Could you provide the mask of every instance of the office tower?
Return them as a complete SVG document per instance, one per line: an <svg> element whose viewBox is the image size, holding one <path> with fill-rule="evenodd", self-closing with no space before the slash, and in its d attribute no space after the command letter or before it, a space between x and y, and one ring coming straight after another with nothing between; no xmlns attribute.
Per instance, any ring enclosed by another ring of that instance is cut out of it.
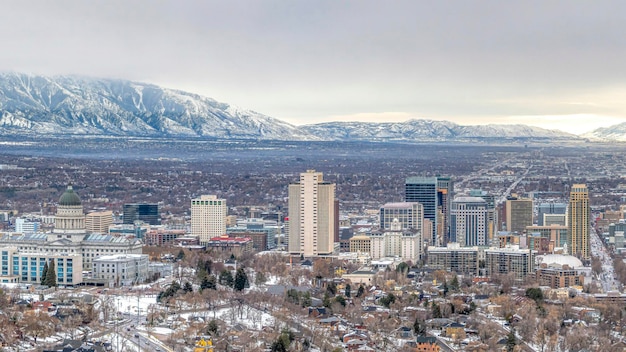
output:
<svg viewBox="0 0 626 352"><path fill-rule="evenodd" d="M440 234L443 239L443 243L447 243L449 241L451 226L451 220L450 216L451 208L451 204L454 197L453 181L448 177L441 177L437 176L437 192L438 206L440 207L443 220L440 227L441 231Z"/></svg>
<svg viewBox="0 0 626 352"><path fill-rule="evenodd" d="M437 235L438 221L438 197L437 193L438 187L437 177L410 177L406 179L405 186L405 202L417 202L422 204L423 208L423 217L431 221L432 225L432 229L431 233L424 233L422 238L431 245L436 245L439 243L439 239Z"/></svg>
<svg viewBox="0 0 626 352"><path fill-rule="evenodd" d="M590 216L589 195L588 190L585 184L574 184L571 189L570 194L570 199L568 212L569 240L569 248L568 250L571 254L583 259L590 259Z"/></svg>
<svg viewBox="0 0 626 352"><path fill-rule="evenodd" d="M543 219L543 226L553 226L551 225L567 226L567 214L543 214L542 221Z"/></svg>
<svg viewBox="0 0 626 352"><path fill-rule="evenodd" d="M498 214L496 210L496 203L495 196L485 191L478 189L480 190L470 190L470 197L479 197L485 200L487 204L488 214L487 222L488 220L487 240L487 244L490 245L494 238L498 221Z"/></svg>
<svg viewBox="0 0 626 352"><path fill-rule="evenodd" d="M288 252L295 254L301 254L305 256L313 256L321 254L331 254L334 250L335 228L336 224L335 217L335 184L323 181L323 173L308 169L306 173L301 173L299 182L289 185L288 193L289 197L289 231Z"/></svg>
<svg viewBox="0 0 626 352"><path fill-rule="evenodd" d="M158 204L138 203L131 204L124 204L123 209L123 224L134 224L135 221L139 220L151 225L160 225L160 216L158 208Z"/></svg>
<svg viewBox="0 0 626 352"><path fill-rule="evenodd" d="M421 233L423 233L423 206L421 203L413 202L399 202L395 203L387 203L382 206L379 211L380 223L380 229L391 229L392 222L396 219L400 222L402 229L413 229L417 230Z"/></svg>
<svg viewBox="0 0 626 352"><path fill-rule="evenodd" d="M451 240L458 243L462 246L486 246L488 234L488 214L489 212L487 202L483 199L479 197L456 197L452 203L451 218Z"/></svg>
<svg viewBox="0 0 626 352"><path fill-rule="evenodd" d="M525 230L527 226L533 226L533 203L531 199L520 199L516 197L510 197L506 202L506 230L510 232L516 232L520 234Z"/></svg>
<svg viewBox="0 0 626 352"><path fill-rule="evenodd" d="M226 225L227 207L225 199L218 199L216 195L201 195L200 198L191 199L191 234L198 237L201 244L206 245L212 238L221 236L226 234Z"/></svg>
<svg viewBox="0 0 626 352"><path fill-rule="evenodd" d="M92 212L87 214L85 218L85 222L86 228L87 233L94 233L107 234L109 231L109 226L113 224L113 215L112 211L103 211L99 212Z"/></svg>
<svg viewBox="0 0 626 352"><path fill-rule="evenodd" d="M537 220L538 226L545 226L544 220L544 215L553 214L566 214L567 205L563 203L551 203L545 202L547 203L540 203L538 207L538 216Z"/></svg>

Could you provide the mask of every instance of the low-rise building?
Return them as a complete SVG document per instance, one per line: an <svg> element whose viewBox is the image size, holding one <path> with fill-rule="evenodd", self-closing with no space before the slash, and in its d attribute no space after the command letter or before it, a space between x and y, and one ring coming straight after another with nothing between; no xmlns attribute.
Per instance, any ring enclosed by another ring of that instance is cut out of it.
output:
<svg viewBox="0 0 626 352"><path fill-rule="evenodd" d="M148 270L149 256L142 254L122 254L120 255L113 255L101 256L93 260L93 279L100 281L111 287L127 286L145 282L148 277Z"/></svg>
<svg viewBox="0 0 626 352"><path fill-rule="evenodd" d="M22 252L15 248L5 247L0 250L1 254L0 267L0 282L5 283L28 283L37 284L41 283L42 279L43 270L46 263L50 266L54 261L57 276L56 283L60 285L74 286L82 283L82 258L80 254L74 253L53 253L31 252Z"/></svg>
<svg viewBox="0 0 626 352"><path fill-rule="evenodd" d="M235 255L239 255L245 252L252 251L253 249L253 243L252 239L245 237L232 238L227 235L216 237L211 238L206 244L206 249L212 249L222 251L231 252Z"/></svg>

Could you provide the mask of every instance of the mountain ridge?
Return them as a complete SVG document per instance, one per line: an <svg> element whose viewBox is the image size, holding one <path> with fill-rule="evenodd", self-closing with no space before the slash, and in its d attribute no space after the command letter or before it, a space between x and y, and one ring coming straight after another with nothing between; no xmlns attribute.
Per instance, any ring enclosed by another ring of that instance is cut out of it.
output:
<svg viewBox="0 0 626 352"><path fill-rule="evenodd" d="M254 111L243 109L197 94L174 89L163 88L156 85L119 79L106 79L78 76L46 76L18 73L0 73L0 135L92 135L99 136L238 139L323 141L394 141L411 142L519 139L582 140L578 136L564 132L523 125L461 125L448 121L437 121L425 119L414 119L402 122L331 122L296 126L275 118Z"/></svg>

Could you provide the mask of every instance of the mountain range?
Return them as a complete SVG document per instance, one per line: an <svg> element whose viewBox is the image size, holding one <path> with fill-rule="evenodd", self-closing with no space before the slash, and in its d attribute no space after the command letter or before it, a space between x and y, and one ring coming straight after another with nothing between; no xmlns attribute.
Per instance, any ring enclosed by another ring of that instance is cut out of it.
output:
<svg viewBox="0 0 626 352"><path fill-rule="evenodd" d="M177 90L163 88L155 85L116 79L100 79L72 76L56 76L52 77L17 73L0 73L0 135L34 136L81 135L132 137L138 136L145 137L240 139L325 141L397 141L416 142L519 139L556 140L583 140L578 136L555 130L550 130L523 125L477 125L463 126L448 121L414 120L392 123L335 122L298 126L249 110L242 109L195 94ZM584 138L626 140L626 123L620 128L597 129Z"/></svg>

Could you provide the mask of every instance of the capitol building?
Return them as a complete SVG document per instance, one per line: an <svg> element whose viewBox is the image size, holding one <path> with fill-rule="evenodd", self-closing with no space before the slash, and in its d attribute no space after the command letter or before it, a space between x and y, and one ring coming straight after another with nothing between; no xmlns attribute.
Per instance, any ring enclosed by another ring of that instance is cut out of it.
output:
<svg viewBox="0 0 626 352"><path fill-rule="evenodd" d="M65 279L64 283L69 285L77 283L78 275L82 275L82 270L92 271L94 260L102 256L133 254L142 254L142 242L135 238L94 233L87 234L85 222L85 215L81 201L70 184L60 198L55 218L55 226L52 232L27 234L13 233L0 234L0 250L2 255L0 263L0 276L3 282L39 282L44 260L55 259L57 263L65 263L70 260L72 270L66 273L61 278ZM62 268L67 271L67 264Z"/></svg>

